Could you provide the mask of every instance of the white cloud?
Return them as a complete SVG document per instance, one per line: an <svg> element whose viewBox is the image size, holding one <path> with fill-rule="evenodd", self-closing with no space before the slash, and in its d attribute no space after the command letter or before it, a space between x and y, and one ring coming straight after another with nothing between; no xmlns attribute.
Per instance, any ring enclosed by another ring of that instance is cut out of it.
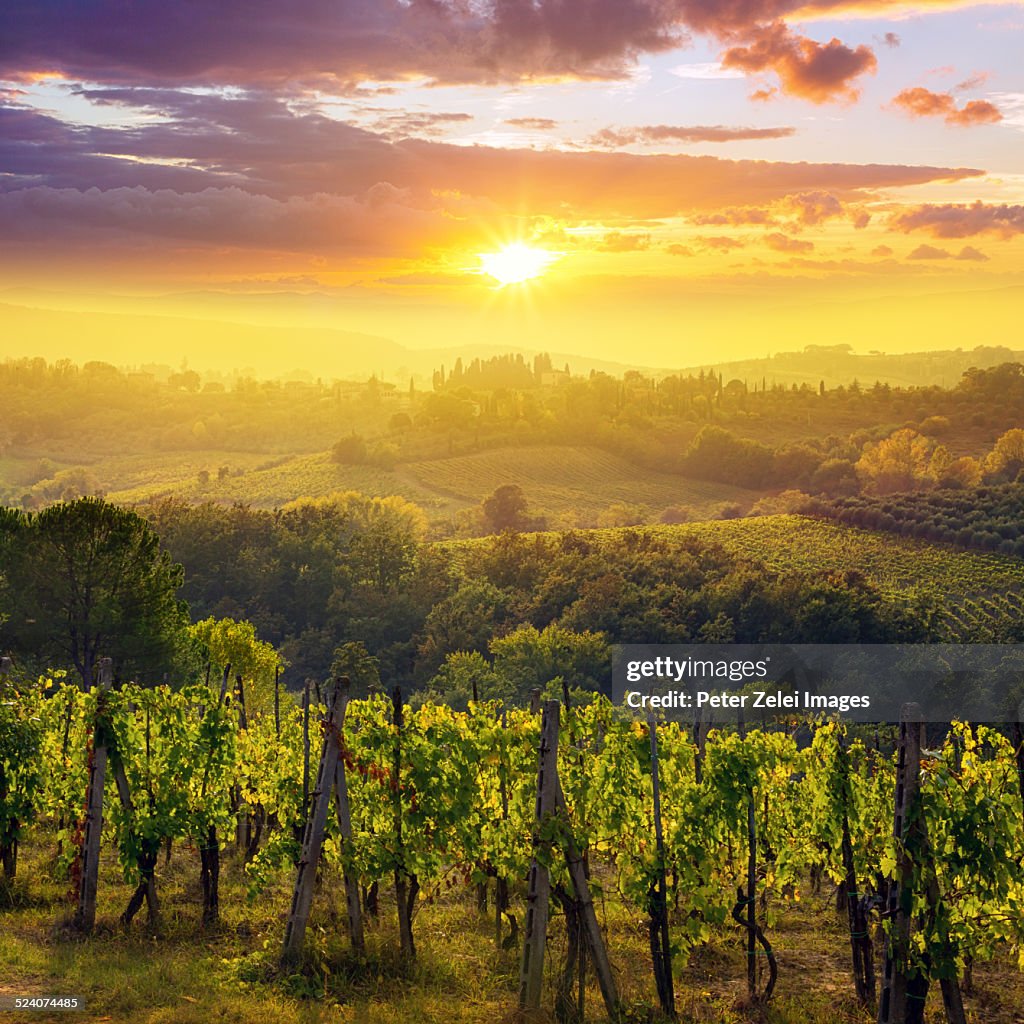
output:
<svg viewBox="0 0 1024 1024"><path fill-rule="evenodd" d="M717 79L740 79L744 77L743 73L739 70L734 68L725 68L720 62L701 62L703 63L683 64L669 70L671 74L684 79L698 79L702 80Z"/></svg>

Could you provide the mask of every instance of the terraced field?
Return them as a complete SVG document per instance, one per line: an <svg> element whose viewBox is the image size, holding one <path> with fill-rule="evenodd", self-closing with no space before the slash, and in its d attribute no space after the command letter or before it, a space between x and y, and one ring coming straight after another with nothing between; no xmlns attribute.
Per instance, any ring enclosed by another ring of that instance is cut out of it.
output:
<svg viewBox="0 0 1024 1024"><path fill-rule="evenodd" d="M964 642L991 640L999 625L1021 622L1024 590L1024 561L1011 557L971 552L799 516L789 515L650 528L703 537L778 569L788 568L809 571L859 571L891 598L920 594L933 600L940 609L948 639Z"/></svg>

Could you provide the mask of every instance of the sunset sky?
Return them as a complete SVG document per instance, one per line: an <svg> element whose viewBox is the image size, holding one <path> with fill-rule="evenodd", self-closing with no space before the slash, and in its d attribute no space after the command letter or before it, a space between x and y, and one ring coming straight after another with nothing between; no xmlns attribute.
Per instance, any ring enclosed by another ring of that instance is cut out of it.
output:
<svg viewBox="0 0 1024 1024"><path fill-rule="evenodd" d="M763 0L90 0L13 0L5 5L0 47L0 304L187 317L180 345L109 332L89 340L95 356L123 363L188 358L197 368L230 365L238 354L219 350L217 320L277 327L329 327L384 336L412 349L493 342L667 368L835 342L893 351L1001 343L1024 349L1024 69L1024 9L1019 5ZM501 286L480 258L514 242L544 251L533 280ZM60 337L6 332L0 354L62 356ZM251 365L280 368L280 361L252 352Z"/></svg>

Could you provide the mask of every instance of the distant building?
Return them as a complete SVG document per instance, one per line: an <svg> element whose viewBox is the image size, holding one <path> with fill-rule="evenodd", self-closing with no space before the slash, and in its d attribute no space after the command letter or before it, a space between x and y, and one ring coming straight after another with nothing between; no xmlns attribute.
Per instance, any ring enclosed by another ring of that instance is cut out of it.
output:
<svg viewBox="0 0 1024 1024"><path fill-rule="evenodd" d="M568 384L571 378L569 372L562 370L546 370L541 373L541 387L556 387Z"/></svg>

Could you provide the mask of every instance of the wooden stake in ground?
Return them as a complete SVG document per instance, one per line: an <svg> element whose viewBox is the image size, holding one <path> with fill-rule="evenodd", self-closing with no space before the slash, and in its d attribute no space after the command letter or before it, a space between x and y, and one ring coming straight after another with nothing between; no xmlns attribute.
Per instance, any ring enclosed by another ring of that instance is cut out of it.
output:
<svg viewBox="0 0 1024 1024"><path fill-rule="evenodd" d="M502 918L508 907L508 881L499 873L496 875L495 890L495 944L499 950L502 946ZM509 807L505 762L503 756L498 768L499 786L499 794L501 806L501 817L504 822L508 819ZM502 732L505 732L507 721L506 711L502 710L500 717Z"/></svg>
<svg viewBox="0 0 1024 1024"><path fill-rule="evenodd" d="M401 784L402 750L402 734L404 726L404 710L401 688L396 686L392 692L393 719L395 730L395 742L391 784L393 796L394 826L397 853L394 877L401 952L404 958L409 961L415 960L416 953L412 930L412 910L419 887L416 877L410 876L405 867L402 822L403 817Z"/></svg>
<svg viewBox="0 0 1024 1024"><path fill-rule="evenodd" d="M920 705L908 702L901 709L899 734L893 833L896 840L897 856L897 876L890 882L886 904L891 930L886 944L881 995L879 1001L878 1024L905 1024L907 1017L907 974L911 924L910 910L912 899L913 860L905 844L908 822L911 810L918 799L922 717Z"/></svg>
<svg viewBox="0 0 1024 1024"><path fill-rule="evenodd" d="M571 835L567 831L565 855L568 870L578 905L581 924L591 956L592 961L609 1017L613 1022L619 1019L620 1011L619 996L595 910L585 870L583 857L578 850ZM555 778L556 796L556 810L568 821L568 810L557 776L557 767Z"/></svg>
<svg viewBox="0 0 1024 1024"><path fill-rule="evenodd" d="M352 838L351 816L347 786L343 733L345 716L349 699L349 677L341 677L338 681L340 696L337 700L336 717L339 749L335 773L335 789L339 826L343 849L351 846ZM362 955L365 951L363 927L358 876L351 867L346 867L343 874L346 893L346 901L350 940L355 953Z"/></svg>
<svg viewBox="0 0 1024 1024"><path fill-rule="evenodd" d="M18 846L17 834L19 829L18 821L11 821L3 834L0 834L0 864L3 868L4 876L7 880L12 880L16 877ZM2 698L6 682L12 670L12 663L10 658L4 656L0 661L0 698ZM8 798L9 790L2 763L0 765L0 804Z"/></svg>
<svg viewBox="0 0 1024 1024"><path fill-rule="evenodd" d="M873 946L868 927L865 905L856 870L849 821L849 815L852 804L852 795L850 779L850 755L845 740L844 733L840 732L837 739L838 747L837 767L840 774L840 787L842 810L842 829L841 848L844 871L844 881L842 890L845 894L851 946L851 958L856 994L861 1005L874 1012L875 984Z"/></svg>
<svg viewBox="0 0 1024 1024"><path fill-rule="evenodd" d="M158 928L160 924L160 914L156 888L155 871L160 841L142 839L136 835L134 841L138 847L137 864L140 874L140 881L133 893L121 918L121 924L128 928L144 901L147 905L150 925ZM114 745L110 750L110 761L121 805L129 821L134 821L135 811L121 753Z"/></svg>
<svg viewBox="0 0 1024 1024"><path fill-rule="evenodd" d="M305 828L303 842L289 916L286 926L282 962L288 963L297 960L301 953L313 897L326 823L339 755L338 734L335 717L341 686L336 689L326 717L321 760Z"/></svg>
<svg viewBox="0 0 1024 1024"><path fill-rule="evenodd" d="M539 1010L540 1005L551 888L548 869L538 854L545 842L542 838L545 826L555 812L557 788L557 756L560 706L558 700L549 700L544 705L539 753L537 789L535 805L534 854L529 872L523 951L521 963L519 1005L522 1010Z"/></svg>
<svg viewBox="0 0 1024 1024"><path fill-rule="evenodd" d="M108 756L108 730L106 700L112 681L112 663L110 658L102 658L99 664L99 691L97 695L98 709L93 724L93 747L89 760L89 773L86 802L85 832L80 859L80 877L77 909L73 919L75 929L88 933L93 930L95 923L100 845L103 819L103 798Z"/></svg>
<svg viewBox="0 0 1024 1024"><path fill-rule="evenodd" d="M651 903L649 914L650 945L657 991L662 1012L671 1018L676 1017L672 971L672 963L667 902L667 885L665 863L665 851L661 811L660 786L660 774L656 719L652 711L647 716L652 763L653 813L658 864L656 883L652 887L649 895Z"/></svg>
<svg viewBox="0 0 1024 1024"><path fill-rule="evenodd" d="M199 847L201 870L201 887L203 895L203 909L202 920L204 927L216 924L219 918L220 841L215 824L210 823L204 834L199 836ZM226 697L231 664L224 665L218 703L218 707L222 706ZM207 789L212 751L208 749L206 763L200 790L200 801L204 800ZM206 713L201 710L201 715Z"/></svg>

